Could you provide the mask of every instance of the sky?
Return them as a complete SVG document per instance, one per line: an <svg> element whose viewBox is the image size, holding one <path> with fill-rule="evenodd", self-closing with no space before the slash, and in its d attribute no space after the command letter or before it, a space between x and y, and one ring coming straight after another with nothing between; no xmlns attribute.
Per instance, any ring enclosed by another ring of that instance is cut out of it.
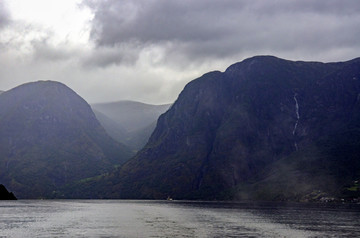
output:
<svg viewBox="0 0 360 238"><path fill-rule="evenodd" d="M0 0L0 90L8 90L23 83L41 80L52 80L64 83L90 103L132 100L155 104L172 103L187 83L209 71L218 70L223 71L232 64L256 55L271 55L291 60L320 61L325 62L346 61L360 56L360 0L180 0Z"/></svg>

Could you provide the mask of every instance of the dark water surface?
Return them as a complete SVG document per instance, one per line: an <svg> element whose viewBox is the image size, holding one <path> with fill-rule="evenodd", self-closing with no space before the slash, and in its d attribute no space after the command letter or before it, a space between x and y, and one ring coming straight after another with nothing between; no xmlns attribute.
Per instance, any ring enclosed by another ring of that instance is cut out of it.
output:
<svg viewBox="0 0 360 238"><path fill-rule="evenodd" d="M317 204L260 203L195 202L173 201L142 201L120 200L21 200L19 201L0 201L0 237L360 237L360 205L350 204L341 205Z"/></svg>

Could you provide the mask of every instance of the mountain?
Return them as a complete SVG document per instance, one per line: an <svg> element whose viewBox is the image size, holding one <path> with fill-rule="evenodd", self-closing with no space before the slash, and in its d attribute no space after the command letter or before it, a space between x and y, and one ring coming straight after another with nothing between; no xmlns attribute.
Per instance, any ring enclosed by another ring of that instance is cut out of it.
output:
<svg viewBox="0 0 360 238"><path fill-rule="evenodd" d="M0 184L0 200L17 200L14 194L10 192L9 193L7 189L6 189L4 185Z"/></svg>
<svg viewBox="0 0 360 238"><path fill-rule="evenodd" d="M164 199L169 196L175 199L243 199L300 201L326 199L326 197L353 197L360 196L358 182L360 178L360 58L344 62L330 63L290 61L270 56L257 56L232 65L224 72L215 71L208 73L186 85L176 101L167 112L160 116L156 127L145 147L137 155L111 174L93 181L96 184L112 184L103 196L117 198L141 198Z"/></svg>
<svg viewBox="0 0 360 238"><path fill-rule="evenodd" d="M111 136L118 141L128 146L134 150L139 150L146 144L148 139L155 128L158 117L167 110L171 104L155 105L132 101L120 101L116 102L95 104L91 105L99 121L108 133Z"/></svg>
<svg viewBox="0 0 360 238"><path fill-rule="evenodd" d="M2 172L0 176L0 181L17 194L18 198L40 198L61 197L58 190L68 183L105 173L115 166L123 163L133 155L129 149L113 140L105 131L96 118L89 105L79 95L63 84L51 81L40 81L22 85L0 94L0 168Z"/></svg>

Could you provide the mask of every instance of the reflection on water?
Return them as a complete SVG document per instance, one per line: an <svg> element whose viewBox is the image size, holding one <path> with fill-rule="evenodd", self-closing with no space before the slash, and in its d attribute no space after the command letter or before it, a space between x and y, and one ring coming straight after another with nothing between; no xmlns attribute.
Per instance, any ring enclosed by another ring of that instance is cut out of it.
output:
<svg viewBox="0 0 360 238"><path fill-rule="evenodd" d="M165 201L98 200L47 200L43 201L31 200L18 201L0 201L0 237L360 237L360 205L293 204L277 203L240 203Z"/></svg>

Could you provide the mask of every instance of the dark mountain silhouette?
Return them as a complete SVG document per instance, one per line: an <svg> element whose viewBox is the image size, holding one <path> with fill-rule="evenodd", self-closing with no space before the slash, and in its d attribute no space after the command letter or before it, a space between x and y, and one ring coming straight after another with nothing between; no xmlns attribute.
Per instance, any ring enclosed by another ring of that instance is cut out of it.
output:
<svg viewBox="0 0 360 238"><path fill-rule="evenodd" d="M95 104L91 105L99 121L108 133L111 136L118 141L128 146L134 150L140 150L147 142L151 134L155 128L158 117L167 110L171 104L155 105L142 103L134 101L119 101L117 102Z"/></svg>
<svg viewBox="0 0 360 238"><path fill-rule="evenodd" d="M75 181L105 173L115 166L123 163L133 155L128 148L114 141L105 131L96 118L89 105L79 96L69 88L61 83L49 81L41 81L22 85L0 94L0 167L1 171L0 180L5 184L21 198L61 197L58 191L62 186Z"/></svg>
<svg viewBox="0 0 360 238"><path fill-rule="evenodd" d="M6 189L4 185L0 184L0 200L17 200L17 199L13 193L12 192L8 192L8 190Z"/></svg>
<svg viewBox="0 0 360 238"><path fill-rule="evenodd" d="M159 118L156 128L145 147L133 158L112 174L91 181L103 188L112 184L102 197L125 198L149 198L162 199L170 196L176 199L249 199L272 200L312 200L327 196L357 196L359 192L358 180L360 179L360 58L345 62L333 63L290 61L270 56L259 56L244 60L231 66L224 72L215 71L206 74L188 84L168 111Z"/></svg>

